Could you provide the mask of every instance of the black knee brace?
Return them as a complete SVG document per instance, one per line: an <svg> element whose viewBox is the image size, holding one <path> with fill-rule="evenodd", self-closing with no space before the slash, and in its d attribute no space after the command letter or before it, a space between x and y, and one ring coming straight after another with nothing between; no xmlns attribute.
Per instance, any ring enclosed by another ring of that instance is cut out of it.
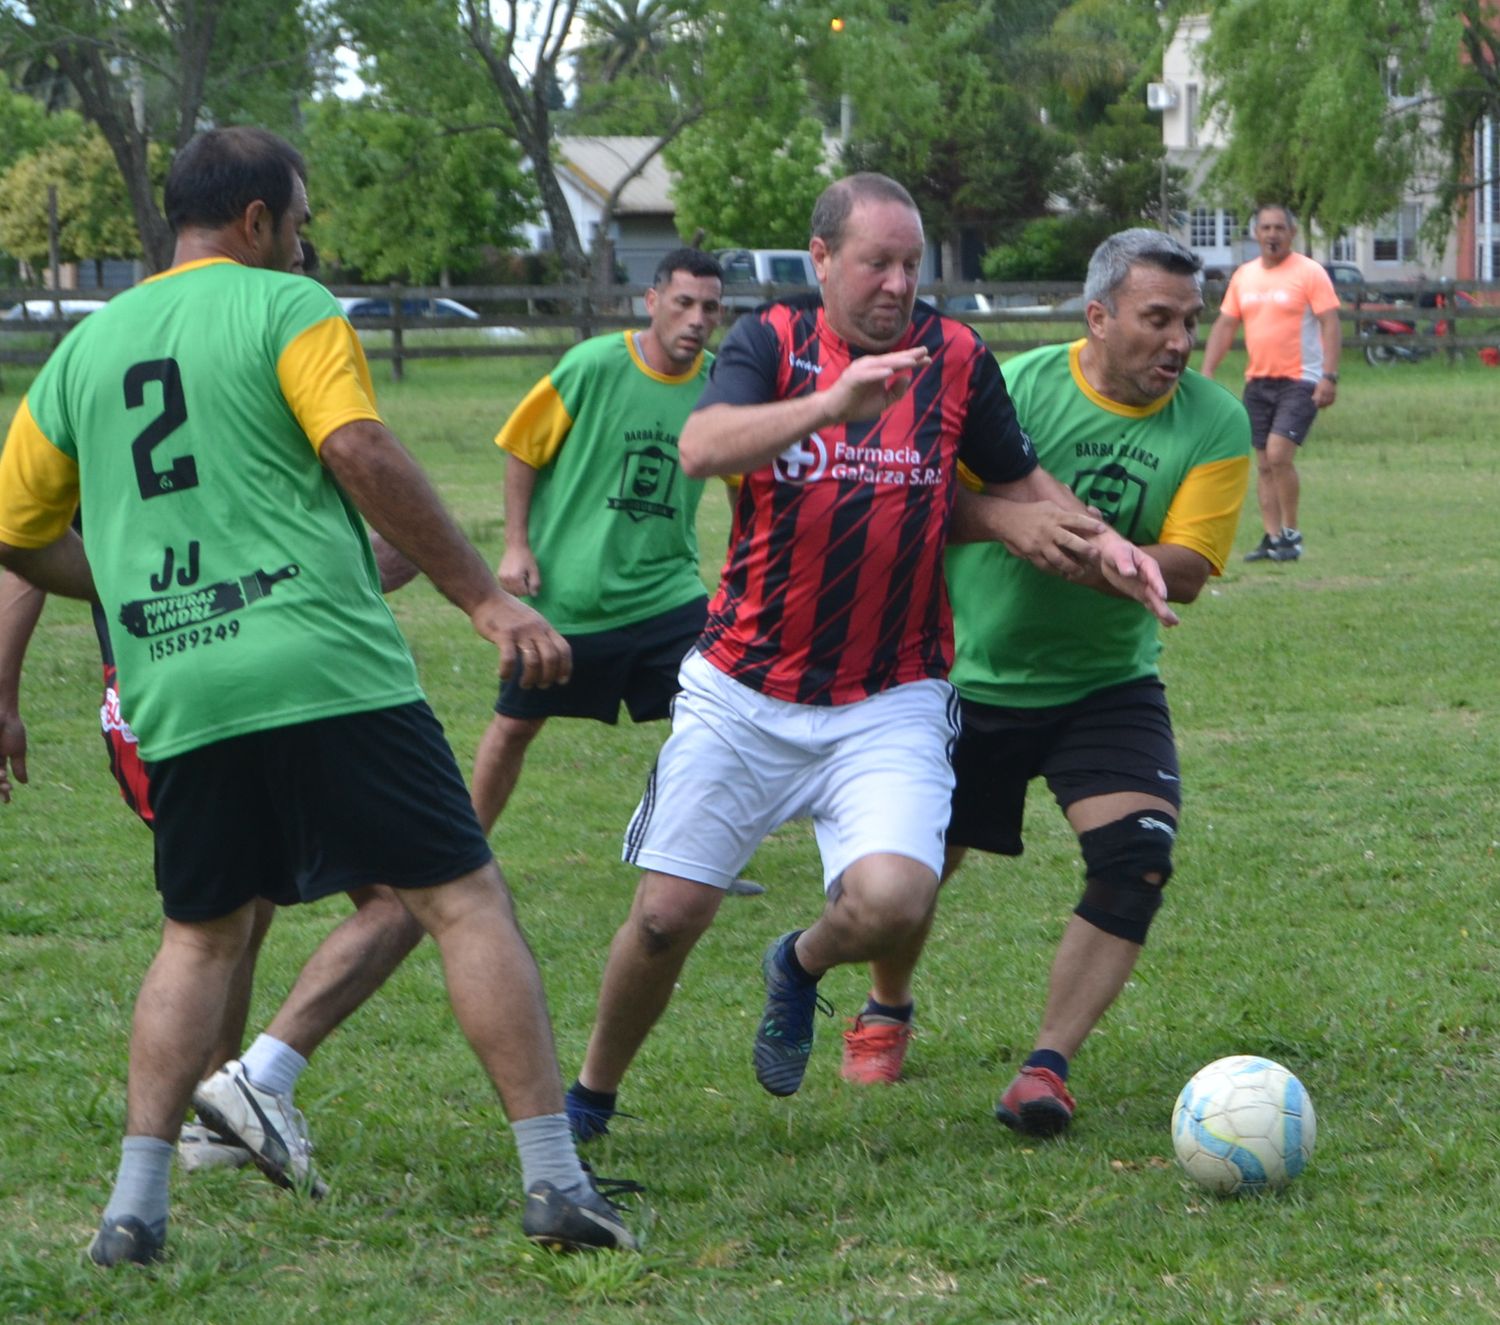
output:
<svg viewBox="0 0 1500 1325"><path fill-rule="evenodd" d="M1135 813L1081 834L1079 840L1085 866L1086 888L1074 913L1105 932L1142 945L1152 920L1162 901L1161 891L1173 872L1171 854L1176 832L1176 818L1170 813L1152 808ZM1150 882L1145 875L1159 876L1159 882Z"/></svg>

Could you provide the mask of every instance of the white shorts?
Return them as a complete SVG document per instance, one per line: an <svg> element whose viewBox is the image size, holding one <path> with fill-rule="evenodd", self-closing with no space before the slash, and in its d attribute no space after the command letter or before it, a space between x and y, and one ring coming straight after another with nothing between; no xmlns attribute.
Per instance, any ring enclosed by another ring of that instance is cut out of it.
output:
<svg viewBox="0 0 1500 1325"><path fill-rule="evenodd" d="M925 678L854 703L826 707L772 699L727 677L694 650L682 664L672 726L626 834L622 858L642 868L724 888L737 877L763 839L784 822L811 817L823 865L826 891L853 862L873 853L893 853L914 859L941 874L954 778L950 757L959 724L956 691L945 681Z"/></svg>

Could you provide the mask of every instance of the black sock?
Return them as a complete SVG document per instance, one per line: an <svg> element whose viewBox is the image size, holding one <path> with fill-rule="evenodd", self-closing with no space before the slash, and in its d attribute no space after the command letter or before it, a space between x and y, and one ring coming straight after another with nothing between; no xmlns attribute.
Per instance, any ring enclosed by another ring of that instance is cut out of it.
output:
<svg viewBox="0 0 1500 1325"><path fill-rule="evenodd" d="M797 931L787 936L779 951L779 959L785 970L796 979L807 984L815 984L820 977L807 972L801 963L796 952L796 941L803 931Z"/></svg>
<svg viewBox="0 0 1500 1325"><path fill-rule="evenodd" d="M567 1092L568 1096L591 1109L603 1112L614 1113L617 1101L617 1093L595 1091L581 1085L576 1079Z"/></svg>
<svg viewBox="0 0 1500 1325"><path fill-rule="evenodd" d="M1045 1068L1051 1071L1063 1081L1067 1080L1069 1068L1068 1059L1056 1051L1043 1049L1033 1051L1025 1061L1024 1066Z"/></svg>
<svg viewBox="0 0 1500 1325"><path fill-rule="evenodd" d="M914 1003L910 1002L900 1006L883 1005L871 995L867 999L861 1015L876 1016L903 1023L911 1021L914 1011Z"/></svg>

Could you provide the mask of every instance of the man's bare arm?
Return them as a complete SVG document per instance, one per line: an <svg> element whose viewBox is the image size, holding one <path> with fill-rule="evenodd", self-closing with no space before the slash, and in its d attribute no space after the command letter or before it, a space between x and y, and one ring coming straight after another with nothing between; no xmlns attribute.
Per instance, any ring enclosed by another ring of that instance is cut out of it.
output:
<svg viewBox="0 0 1500 1325"><path fill-rule="evenodd" d="M0 803L10 803L12 791L11 778L20 783L27 782L27 733L19 711L19 691L23 659L45 603L46 595L14 572L0 572Z"/></svg>
<svg viewBox="0 0 1500 1325"><path fill-rule="evenodd" d="M873 419L905 394L913 374L930 360L925 346L906 350L856 358L829 389L790 399L751 405L715 404L690 415L677 444L684 474L693 478L749 473L769 463L789 446L819 429L839 423Z"/></svg>

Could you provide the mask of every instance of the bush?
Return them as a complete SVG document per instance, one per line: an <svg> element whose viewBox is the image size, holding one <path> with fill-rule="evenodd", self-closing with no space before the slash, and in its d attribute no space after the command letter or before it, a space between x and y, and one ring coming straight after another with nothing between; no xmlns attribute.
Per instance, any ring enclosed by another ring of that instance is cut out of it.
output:
<svg viewBox="0 0 1500 1325"><path fill-rule="evenodd" d="M996 281L1057 280L1083 281L1091 254L1102 240L1119 227L1100 213L1076 212L1061 216L1040 218L1027 223L1013 242L991 249L981 261L985 279Z"/></svg>

